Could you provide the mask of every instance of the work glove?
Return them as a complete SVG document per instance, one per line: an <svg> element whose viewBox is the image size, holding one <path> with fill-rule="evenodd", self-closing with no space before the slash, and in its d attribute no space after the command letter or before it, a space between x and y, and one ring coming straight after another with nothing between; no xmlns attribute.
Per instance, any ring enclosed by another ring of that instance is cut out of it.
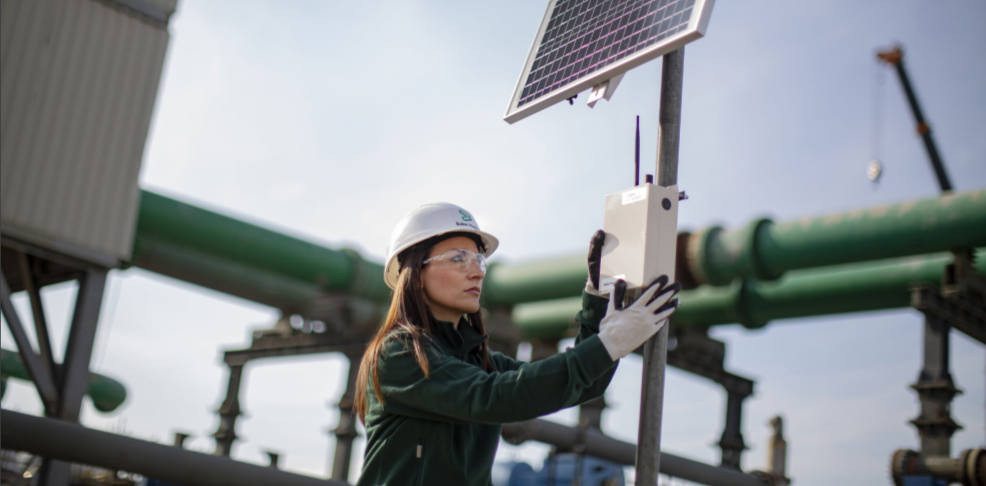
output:
<svg viewBox="0 0 986 486"><path fill-rule="evenodd" d="M588 257L588 277L585 288L585 292L592 295L603 297L599 290L600 271L602 250L606 239L606 233L602 230L597 230L590 242Z"/></svg>
<svg viewBox="0 0 986 486"><path fill-rule="evenodd" d="M606 315L600 324L599 337L613 361L624 357L642 345L665 326L670 315L677 309L679 302L674 296L680 291L680 283L668 285L669 277L662 275L644 289L640 296L628 305L622 306L626 290L626 282L621 279L617 281L611 294Z"/></svg>

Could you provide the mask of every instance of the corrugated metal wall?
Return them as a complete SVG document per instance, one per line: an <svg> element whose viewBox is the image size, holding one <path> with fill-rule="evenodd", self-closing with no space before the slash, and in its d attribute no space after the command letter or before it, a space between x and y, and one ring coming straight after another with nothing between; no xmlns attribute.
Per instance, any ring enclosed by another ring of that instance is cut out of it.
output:
<svg viewBox="0 0 986 486"><path fill-rule="evenodd" d="M40 243L49 240L49 246L69 246L118 260L128 260L131 253L139 193L137 183L143 151L158 87L169 37L166 24L142 15L121 3L102 0L1 0L0 5L0 222L6 235L22 235Z"/></svg>

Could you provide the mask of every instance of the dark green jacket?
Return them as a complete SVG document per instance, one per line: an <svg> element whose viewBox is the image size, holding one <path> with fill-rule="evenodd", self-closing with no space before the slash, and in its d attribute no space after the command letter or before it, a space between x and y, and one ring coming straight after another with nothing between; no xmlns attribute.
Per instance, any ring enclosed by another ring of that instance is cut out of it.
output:
<svg viewBox="0 0 986 486"><path fill-rule="evenodd" d="M456 328L449 322L438 322L432 346L426 346L431 371L429 378L424 376L410 348L397 332L386 342L377 365L385 406L377 400L372 381L368 379L366 429L368 438L362 474L357 484L361 486L426 485L468 485L487 486L491 484L491 471L500 436L501 424L528 420L602 396L617 368L596 334L607 305L606 299L583 294L583 309L575 318L581 326L575 346L563 353L532 363L517 361L498 352L489 353L497 371L488 373L481 368L481 358L474 350L486 339L464 321Z"/></svg>

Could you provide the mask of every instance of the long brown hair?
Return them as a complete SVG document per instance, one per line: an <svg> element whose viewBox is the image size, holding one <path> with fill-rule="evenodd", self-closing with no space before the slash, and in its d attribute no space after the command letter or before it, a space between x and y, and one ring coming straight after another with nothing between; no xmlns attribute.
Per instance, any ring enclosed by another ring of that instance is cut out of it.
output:
<svg viewBox="0 0 986 486"><path fill-rule="evenodd" d="M381 352L388 340L393 337L395 331L405 331L417 362L426 378L430 376L430 367L424 347L434 335L433 330L435 319L425 300L421 277L423 263L433 246L443 240L456 236L467 236L475 241L479 249L483 251L482 241L475 235L470 233L449 233L429 239L406 250L399 255L400 271L398 281L395 287L389 310L382 324L371 339L361 361L357 378L353 409L364 424L368 406L367 396L368 380L372 377L375 395L381 404L385 403L381 388L377 365ZM485 334L486 330L481 311L467 314L468 323L480 334ZM488 343L484 341L477 349L477 353L482 357L484 370L488 372L496 371L489 357Z"/></svg>

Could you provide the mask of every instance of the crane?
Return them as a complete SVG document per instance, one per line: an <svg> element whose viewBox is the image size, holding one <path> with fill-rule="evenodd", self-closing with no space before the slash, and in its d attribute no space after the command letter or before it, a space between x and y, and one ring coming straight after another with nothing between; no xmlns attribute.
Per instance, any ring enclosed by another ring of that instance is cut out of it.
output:
<svg viewBox="0 0 986 486"><path fill-rule="evenodd" d="M877 53L877 58L895 68L914 116L917 124L916 131L921 136L942 192L947 193L951 192L953 188L949 179L938 151L930 128L926 122L905 69L903 61L903 49L898 45L891 49Z"/></svg>

